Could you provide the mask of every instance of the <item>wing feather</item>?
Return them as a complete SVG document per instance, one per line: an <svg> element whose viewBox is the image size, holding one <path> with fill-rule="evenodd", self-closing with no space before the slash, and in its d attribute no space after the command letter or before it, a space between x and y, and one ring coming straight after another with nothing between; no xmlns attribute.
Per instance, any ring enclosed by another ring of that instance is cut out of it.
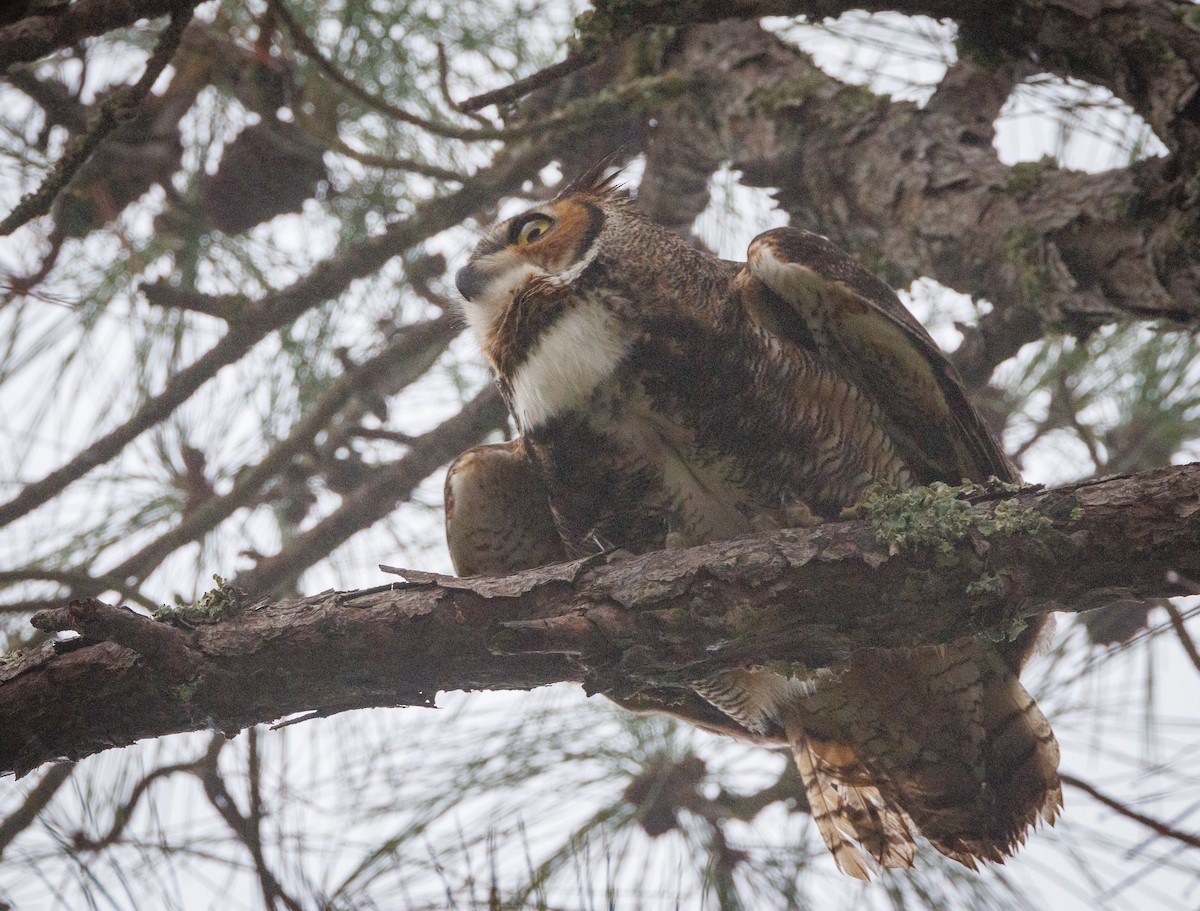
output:
<svg viewBox="0 0 1200 911"><path fill-rule="evenodd" d="M961 378L931 337L890 288L822 236L798 229L784 228L761 233L749 246L747 266L736 282L748 311L766 330L817 351L834 367L877 401L889 422L889 432L920 483L982 481L993 475L1005 481L1015 479L1015 470L968 399Z"/></svg>
<svg viewBox="0 0 1200 911"><path fill-rule="evenodd" d="M477 446L461 454L451 465L447 473L444 490L447 543L455 570L460 575L503 575L565 560L567 556L553 519L547 490L537 469L526 456L520 439L502 443Z"/></svg>

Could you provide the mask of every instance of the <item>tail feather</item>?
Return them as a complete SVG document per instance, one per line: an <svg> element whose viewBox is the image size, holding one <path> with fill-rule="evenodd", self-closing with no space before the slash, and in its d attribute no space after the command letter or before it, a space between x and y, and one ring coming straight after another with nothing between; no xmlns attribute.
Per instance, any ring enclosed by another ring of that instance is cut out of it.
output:
<svg viewBox="0 0 1200 911"><path fill-rule="evenodd" d="M789 734L789 742L803 780L815 824L840 870L849 875L866 880L881 867L911 867L915 856L915 846L904 814L886 801L878 789L870 785L849 784L857 775L847 763L858 766L853 754L841 748L816 743L807 737L801 729L795 728ZM829 752L845 753L840 762L830 762Z"/></svg>
<svg viewBox="0 0 1200 911"><path fill-rule="evenodd" d="M841 870L863 879L879 867L911 866L914 852L910 828L920 831L941 853L975 870L978 860L1003 862L1040 820L1052 824L1063 801L1057 770L1059 751L1050 726L1009 665L990 644L972 640L950 646L858 653L846 673L825 675L802 686L766 671L736 671L705 682L699 693L752 729L764 733L776 722L781 723L803 777L816 824Z"/></svg>

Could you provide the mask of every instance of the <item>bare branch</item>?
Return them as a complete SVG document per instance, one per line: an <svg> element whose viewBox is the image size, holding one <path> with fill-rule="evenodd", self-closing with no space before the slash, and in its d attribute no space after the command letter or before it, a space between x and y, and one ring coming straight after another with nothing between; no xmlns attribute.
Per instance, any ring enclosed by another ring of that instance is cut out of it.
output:
<svg viewBox="0 0 1200 911"><path fill-rule="evenodd" d="M60 762L49 766L40 781L29 793L20 807L0 822L0 858L14 838L31 825L75 769L75 762Z"/></svg>
<svg viewBox="0 0 1200 911"><path fill-rule="evenodd" d="M11 501L0 505L0 527L12 522L53 498L74 481L115 457L129 442L170 415L222 367L241 358L271 332L294 321L307 310L341 293L353 280L369 275L431 234L460 223L482 205L518 185L554 156L554 146L549 144L534 150L521 150L500 157L493 166L473 176L457 191L421 204L411 218L394 222L383 232L331 256L293 284L246 305L239 320L223 338L196 361L172 376L161 393L144 403L130 419L101 438L64 465L38 481L26 485Z"/></svg>
<svg viewBox="0 0 1200 911"><path fill-rule="evenodd" d="M57 6L52 14L26 17L0 29L0 73L15 63L35 60L54 51L72 46L87 38L132 25L139 20L178 14L184 7L191 9L204 0L78 0L72 4Z"/></svg>
<svg viewBox="0 0 1200 911"><path fill-rule="evenodd" d="M49 211L54 199L91 156L100 143L124 120L133 115L134 109L144 101L154 83L170 61L178 47L184 31L191 21L197 0L189 2L175 2L170 22L161 34L142 75L137 82L118 91L100 105L97 115L85 133L77 137L64 152L52 172L37 190L22 199L14 209L0 224L0 236L6 236L29 221Z"/></svg>
<svg viewBox="0 0 1200 911"><path fill-rule="evenodd" d="M0 667L0 768L22 772L59 755L78 757L137 739L217 724L228 731L307 709L325 714L355 707L430 704L438 689L526 689L558 681L586 681L589 689L622 698L683 684L721 669L780 661L816 668L846 661L856 650L940 643L985 631L1010 635L1022 618L1055 610L1090 610L1118 597L1150 598L1175 593L1167 574L1200 575L1200 464L1020 494L1004 505L1004 515L1028 514L1036 520L1012 536L971 534L955 543L949 559L940 547L892 554L866 521L837 523L683 550L652 553L609 564L592 558L500 578L454 578L415 573L408 583L246 607L227 601L221 621L201 611L186 631L93 601L41 615L41 627L83 631L86 644L59 655L51 644ZM993 501L972 507L983 521L998 507Z"/></svg>
<svg viewBox="0 0 1200 911"><path fill-rule="evenodd" d="M1060 773L1060 777L1063 783L1081 790L1096 800L1123 816L1140 823L1160 835L1180 842L1193 848L1200 849L1200 836L1181 831L1149 816L1132 809L1124 803L1101 792L1089 783L1070 774Z"/></svg>

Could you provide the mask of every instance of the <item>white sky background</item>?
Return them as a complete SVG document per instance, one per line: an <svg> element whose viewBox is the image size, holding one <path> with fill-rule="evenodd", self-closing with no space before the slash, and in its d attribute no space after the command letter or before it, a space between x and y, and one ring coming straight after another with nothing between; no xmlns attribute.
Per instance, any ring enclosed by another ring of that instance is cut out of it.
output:
<svg viewBox="0 0 1200 911"><path fill-rule="evenodd" d="M277 872L323 884L339 882L389 830L428 817L429 832L407 841L382 906L401 906L445 893L448 876L436 868L471 865L484 898L491 860L485 846L446 851L457 830L474 833L517 813L527 826L527 846L499 844L501 866L517 881L525 871L524 851L534 857L614 795L612 769L623 749L635 749L626 730L573 687L559 686L531 694L445 694L438 713L414 709L349 713L262 735L263 764L277 780L274 825L305 840L304 862L276 858ZM1127 650L1081 684L1070 680L1080 667L1034 665L1027 681L1054 724L1064 755L1062 768L1186 831L1197 829L1198 808L1173 798L1172 785L1197 794L1188 772L1200 738L1195 672L1169 634L1145 650ZM1053 833L1038 833L1003 872L1042 899L1044 908L1145 910L1200 907L1194 868L1173 868L1174 842L1149 842L1148 831L1096 808L1089 798L1069 789L1067 814ZM135 398L125 378L133 357L124 322L141 318L138 301L110 308L78 374L72 410L62 409L30 448L21 434L41 400L40 380L31 376L27 395L0 400L0 476L35 479L129 413ZM1008 163L1056 155L1069 166L1094 170L1120 165L1138 121L1100 92L1048 80L1016 91L998 126L997 150ZM256 908L260 902L241 849L232 846L192 780L161 782L134 822L152 859L159 833L200 848L165 865L153 862L144 875L177 877L175 907ZM952 33L942 24L893 16L873 17L875 41L850 45L842 34L861 37L862 16L846 16L827 33L773 19L769 27L811 52L832 74L922 102L950 61ZM449 571L440 531L441 477L422 485L418 501L341 548L331 561L304 574L304 591L378 584L378 561ZM688 882L688 847L681 839L641 845L637 835L625 867L606 871L621 846L590 843L591 868L569 892L549 895L550 902L607 908L606 889L616 883L616 908L673 908L680 881ZM0 866L0 896L26 909L82 906L74 882L80 870L28 861L61 853L54 836L78 817L85 792L61 798L43 824L21 836L25 862ZM727 169L715 176L713 203L696 224L697 235L723 256L741 259L750 237L785 220L765 191L747 189ZM413 432L435 425L459 400L459 387L480 388L489 380L463 337L431 377L403 393L391 410ZM220 375L179 419L198 425L221 413L222 463L250 462L261 449L260 402L240 412L225 405L240 387L235 376ZM98 755L82 762L71 786L110 793L135 779L136 769L196 755L204 735L185 735ZM206 560L189 553L171 559L155 575L165 601L188 578L201 590L210 572L232 573L227 558L251 540L267 553L277 544L268 516L245 516L237 545L215 542ZM906 298L946 349L958 344L953 320L976 320L978 304L925 280ZM530 785L504 788L504 734L496 719L542 732L548 771ZM748 790L779 770L781 757L690 732L684 733L714 765L734 767L738 786ZM449 812L423 803L453 767L437 760L448 751L479 756L478 779L496 785ZM825 851L804 821L778 811L729 832L754 851L805 843L817 854ZM1032 450L1024 472L1030 481L1062 482L1091 471L1085 454L1060 438ZM262 241L303 248L319 259L337 239L312 217L283 216L262 233ZM821 856L811 891L820 908L859 908L868 892L833 872L832 861ZM76 526L110 506L102 484L85 496L49 505L29 520L39 526ZM100 907L137 908L137 889L123 887L122 874L100 862L88 874L108 884ZM364 307L363 324L389 304L395 264L378 280L362 283L351 296ZM1051 109L1055 92L1084 100L1079 129L1064 131ZM453 273L475 241L469 230L457 229L441 238ZM599 729L610 733L614 757L577 759L572 752ZM0 532L0 565L22 555L31 524ZM0 814L18 803L32 781L0 780ZM28 251L0 238L0 270L29 263ZM52 307L31 314L48 337L61 332L61 315ZM216 325L188 340L185 363L207 348L220 332ZM370 787L348 793L341 770L366 768ZM1096 861L1070 859L1098 837L1112 841ZM245 750L226 750L232 778L238 781ZM0 189L5 212L19 194L11 181ZM107 392L124 388L127 393L109 403ZM638 868L637 858L650 858L654 869ZM1134 142L1155 151L1153 137ZM271 358L270 342L254 357ZM1021 364L1001 368L1015 377Z"/></svg>

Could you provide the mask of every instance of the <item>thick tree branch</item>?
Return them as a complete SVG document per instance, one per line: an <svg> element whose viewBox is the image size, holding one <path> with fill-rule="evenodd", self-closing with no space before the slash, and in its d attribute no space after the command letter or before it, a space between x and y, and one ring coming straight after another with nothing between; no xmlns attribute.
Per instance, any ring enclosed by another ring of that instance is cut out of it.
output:
<svg viewBox="0 0 1200 911"><path fill-rule="evenodd" d="M993 304L993 309L956 358L970 386L982 386L998 363L1041 334L1046 323L1082 333L1109 321L1159 318L1194 324L1200 321L1200 268L1192 251L1199 227L1193 209L1178 204L1190 173L1175 155L1100 174L1075 173L1048 163L1004 165L993 146L993 119L1014 85L1034 70L1027 60L986 68L965 59L952 68L926 107L894 102L828 77L805 54L770 35L752 21L687 29L658 66L674 68L701 86L699 107L687 99L664 105L648 145L647 196L653 204L659 184L680 186L679 174L655 175L653 149L658 133L672 149L683 136L684 158L691 155L705 171L715 160L732 159L749 185L777 188L777 199L796 225L825 233L897 288L922 275Z"/></svg>
<svg viewBox="0 0 1200 911"><path fill-rule="evenodd" d="M228 731L306 709L326 714L353 707L431 704L438 689L526 689L557 681L586 681L590 689L623 697L680 684L723 668L774 661L799 662L811 668L843 662L859 649L945 642L976 633L1011 634L1020 618L1056 610L1083 611L1119 597L1157 597L1176 593L1170 578L1200 576L1200 463L990 500L973 507L978 518L1023 515L1022 531L1006 536L973 532L956 541L892 554L865 520L607 562L592 558L505 577L456 579L412 572L406 584L240 608L224 594L197 610L194 627L178 628L90 600L38 615L40 628L81 632L74 648L56 650L50 644L0 669L0 768L22 772L58 756L75 758L139 739L216 724Z"/></svg>
<svg viewBox="0 0 1200 911"><path fill-rule="evenodd" d="M183 6L193 8L204 0L78 0L70 5L61 5L44 15L29 16L0 29L0 73L13 63L35 60L47 54L73 45L84 39L134 24L141 19L151 19L178 12Z"/></svg>

